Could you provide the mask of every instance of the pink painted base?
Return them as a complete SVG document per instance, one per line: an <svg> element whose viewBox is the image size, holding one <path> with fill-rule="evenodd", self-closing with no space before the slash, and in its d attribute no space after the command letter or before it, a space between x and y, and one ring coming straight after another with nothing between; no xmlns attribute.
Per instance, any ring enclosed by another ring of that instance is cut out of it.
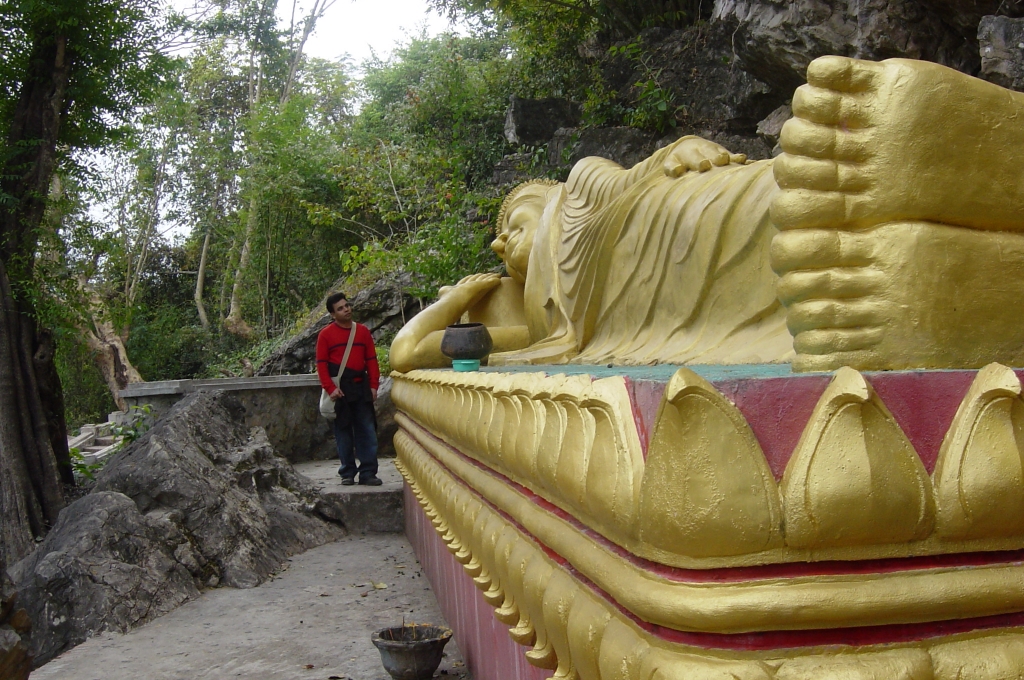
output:
<svg viewBox="0 0 1024 680"><path fill-rule="evenodd" d="M736 406L743 415L760 444L775 478L780 479L816 404L832 379L831 375L808 374L777 378L753 378L714 380L710 383ZM918 370L914 371L868 372L863 374L910 441L929 474L933 471L943 439L960 404L977 374L976 370ZM627 381L640 441L645 455L666 383L646 380ZM1024 380L1024 370L1017 370L1018 377Z"/></svg>
<svg viewBox="0 0 1024 680"><path fill-rule="evenodd" d="M404 497L406 534L432 587L443 614L453 630L456 642L475 680L545 680L550 674L529 664L524 655L526 648L517 645L508 635L509 627L499 622L475 585L441 540L407 485L404 486Z"/></svg>

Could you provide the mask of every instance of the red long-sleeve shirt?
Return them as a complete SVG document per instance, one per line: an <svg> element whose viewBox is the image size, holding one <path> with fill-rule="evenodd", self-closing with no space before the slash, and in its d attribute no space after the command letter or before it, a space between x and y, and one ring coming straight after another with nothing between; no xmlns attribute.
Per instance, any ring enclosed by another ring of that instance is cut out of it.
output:
<svg viewBox="0 0 1024 680"><path fill-rule="evenodd" d="M367 370L371 388L375 390L379 387L380 374L372 335L367 327L353 322L351 329L345 329L332 322L319 333L316 346L316 359L317 373L322 387L330 393L337 389L331 378L330 368L338 367L343 359L350 332L353 328L356 334L348 361L347 367L357 371Z"/></svg>

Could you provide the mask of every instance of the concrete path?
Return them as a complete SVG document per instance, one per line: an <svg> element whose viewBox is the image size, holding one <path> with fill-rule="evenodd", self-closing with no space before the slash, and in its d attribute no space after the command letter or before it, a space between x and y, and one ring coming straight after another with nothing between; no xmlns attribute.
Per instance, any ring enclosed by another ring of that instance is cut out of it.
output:
<svg viewBox="0 0 1024 680"><path fill-rule="evenodd" d="M32 673L31 680L213 680L245 678L256 680L390 680L370 639L372 630L407 622L444 624L437 603L406 539L400 534L354 535L291 558L285 570L260 587L247 590L220 588L207 591L202 597L127 635L102 634L75 648ZM470 679L453 640L446 648L446 657L434 678Z"/></svg>
<svg viewBox="0 0 1024 680"><path fill-rule="evenodd" d="M404 532L402 477L395 467L393 458L379 459L378 475L384 484L378 487L359 485L343 486L337 472L339 465L337 460L313 461L294 465L297 471L308 478L325 494L331 496L342 510L342 521L352 534L361 533Z"/></svg>

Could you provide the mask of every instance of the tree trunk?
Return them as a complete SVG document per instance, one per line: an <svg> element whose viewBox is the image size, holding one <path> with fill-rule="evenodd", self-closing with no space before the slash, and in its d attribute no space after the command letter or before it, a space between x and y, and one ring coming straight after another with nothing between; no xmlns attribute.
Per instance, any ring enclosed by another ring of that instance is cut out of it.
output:
<svg viewBox="0 0 1024 680"><path fill-rule="evenodd" d="M205 279L211 235L211 230L208 228L202 247L200 261L198 269L194 298L197 308L197 312L202 326L205 330L209 330L210 325L203 301L203 297L205 284Z"/></svg>
<svg viewBox="0 0 1024 680"><path fill-rule="evenodd" d="M106 333L100 334L87 333L84 338L93 354L95 363L100 370L118 408L122 411L128 411L128 405L120 395L120 391L124 389L131 383L143 382L142 377L130 362L121 338L115 333L111 335Z"/></svg>
<svg viewBox="0 0 1024 680"><path fill-rule="evenodd" d="M258 202L255 194L250 198L249 211L247 218L244 239L232 287L228 315L224 322L224 327L228 332L238 336L248 338L252 336L253 330L245 321L242 315L240 299L244 275L248 267L251 253L251 238L255 228L258 216Z"/></svg>
<svg viewBox="0 0 1024 680"><path fill-rule="evenodd" d="M53 353L42 346L36 324L31 291L35 254L55 160L69 74L66 37L55 32L41 32L36 38L28 62L30 66L21 85L11 121L0 178L0 190L7 198L0 206L0 539L0 561L10 565L25 556L56 520L65 503L54 442L64 426L56 396L61 390L53 366Z"/></svg>
<svg viewBox="0 0 1024 680"><path fill-rule="evenodd" d="M93 354L94 361L102 374L116 404L121 411L127 411L127 405L119 392L132 383L144 382L142 377L129 360L123 339L114 326L107 313L99 294L87 286L84 281L80 281L80 287L86 294L90 303L90 316L93 326L81 328L82 337Z"/></svg>

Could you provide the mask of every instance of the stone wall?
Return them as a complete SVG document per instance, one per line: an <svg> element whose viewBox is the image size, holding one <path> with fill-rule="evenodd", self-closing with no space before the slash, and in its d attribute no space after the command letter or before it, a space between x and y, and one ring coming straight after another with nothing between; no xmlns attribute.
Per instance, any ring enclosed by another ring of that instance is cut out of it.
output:
<svg viewBox="0 0 1024 680"><path fill-rule="evenodd" d="M120 393L130 406L150 405L157 417L166 412L176 403L188 395L201 390L224 390L236 396L244 409L244 421L247 427L261 427L276 450L293 463L311 460L326 460L336 456L331 424L319 414L318 405L321 388L315 374L245 378L163 381L133 384Z"/></svg>

